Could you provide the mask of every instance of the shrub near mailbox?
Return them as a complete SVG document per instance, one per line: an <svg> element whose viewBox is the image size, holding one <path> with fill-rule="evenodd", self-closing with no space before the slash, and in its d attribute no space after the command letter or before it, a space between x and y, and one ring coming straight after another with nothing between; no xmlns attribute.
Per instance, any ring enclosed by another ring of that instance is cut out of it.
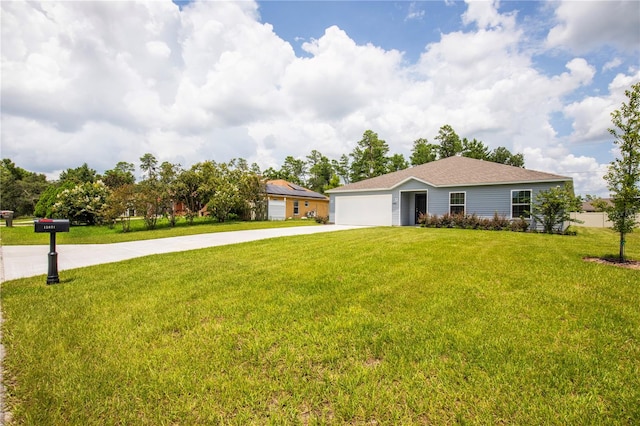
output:
<svg viewBox="0 0 640 426"><path fill-rule="evenodd" d="M37 233L50 233L50 251L48 255L48 269L47 284L59 283L56 246L56 232L69 232L70 224L69 220L63 219L40 219L38 220L34 220L34 231Z"/></svg>
<svg viewBox="0 0 640 426"><path fill-rule="evenodd" d="M42 219L34 221L35 229L34 229L36 233L55 232L69 232L70 224L69 220L59 219Z"/></svg>

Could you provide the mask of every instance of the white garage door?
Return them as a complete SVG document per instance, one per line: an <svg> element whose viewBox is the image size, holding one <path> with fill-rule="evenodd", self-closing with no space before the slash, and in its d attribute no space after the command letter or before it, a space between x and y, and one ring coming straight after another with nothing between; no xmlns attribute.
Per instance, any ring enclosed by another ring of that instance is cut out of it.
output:
<svg viewBox="0 0 640 426"><path fill-rule="evenodd" d="M286 210L286 202L283 200L269 200L268 205L268 220L285 220Z"/></svg>
<svg viewBox="0 0 640 426"><path fill-rule="evenodd" d="M392 201L391 194L381 194L383 195L342 196L338 195L335 199L335 223L342 225L361 225L392 226Z"/></svg>

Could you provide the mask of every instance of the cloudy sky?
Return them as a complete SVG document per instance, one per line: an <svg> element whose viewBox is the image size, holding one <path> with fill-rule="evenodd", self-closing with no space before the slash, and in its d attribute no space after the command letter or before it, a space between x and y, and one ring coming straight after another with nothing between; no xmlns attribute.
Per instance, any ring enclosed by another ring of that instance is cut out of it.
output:
<svg viewBox="0 0 640 426"><path fill-rule="evenodd" d="M640 1L471 2L437 1L215 1L173 2L168 1L1 2L1 155L21 167L55 178L61 170L86 164L102 173L120 161L137 162L144 153L187 167L202 160L227 161L237 156L265 167L279 168L288 154L301 159L315 149L332 159L351 152L365 130L371 129L389 144L391 151L409 157L413 141L422 137L433 141L441 125L450 124L461 137L480 139L492 149L500 145L524 154L527 168L573 176L578 194L607 194L603 173L616 154L607 128L611 126L610 113L625 101L624 91L640 79Z"/></svg>

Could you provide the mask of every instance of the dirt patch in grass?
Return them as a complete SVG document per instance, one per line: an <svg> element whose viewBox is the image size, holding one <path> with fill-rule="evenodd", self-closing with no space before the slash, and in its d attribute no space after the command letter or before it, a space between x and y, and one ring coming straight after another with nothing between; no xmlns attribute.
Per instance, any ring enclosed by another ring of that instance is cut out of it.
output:
<svg viewBox="0 0 640 426"><path fill-rule="evenodd" d="M619 259L613 258L586 257L582 259L585 260L583 261L598 263L613 266L625 268L630 269L640 270L640 261L632 260L627 260L623 262L620 262Z"/></svg>

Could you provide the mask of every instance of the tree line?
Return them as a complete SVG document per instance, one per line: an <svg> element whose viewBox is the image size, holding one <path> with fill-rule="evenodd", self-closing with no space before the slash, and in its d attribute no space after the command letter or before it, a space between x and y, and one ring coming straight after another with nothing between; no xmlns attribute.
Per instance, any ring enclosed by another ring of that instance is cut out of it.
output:
<svg viewBox="0 0 640 426"><path fill-rule="evenodd" d="M185 170L180 164L165 162L160 164L153 154L147 153L138 160L142 179L136 183L135 164L128 162L119 162L101 175L86 164L63 171L56 182L48 182L43 174L32 173L17 166L8 158L0 162L1 209L14 210L17 216L29 215L66 218L78 223L93 224L105 222L113 224L118 217L129 217L126 212L133 211L144 217L147 227L153 228L158 217L166 216L171 224L175 223L178 204L189 222L202 211L220 221L233 217L261 219L266 216L265 180L283 179L321 193L332 188L455 155L460 155L524 167L523 154L511 154L504 146L491 151L482 141L461 139L450 125L443 125L435 137L436 143L432 144L425 138L419 138L414 143L409 161L401 154L390 154L388 144L371 130L366 130L351 153L342 155L338 160L330 159L315 149L303 159L287 156L279 169L269 168L262 171L256 163L249 165L245 159L234 159L223 164L210 160L198 163ZM128 221L122 221L124 228L128 227Z"/></svg>
<svg viewBox="0 0 640 426"><path fill-rule="evenodd" d="M147 153L140 158L139 168L143 178L137 183L134 174L135 168L132 163L120 162L101 176L84 164L80 167L62 173L59 182L47 189L36 206L34 214L38 216L69 218L73 222L92 224L105 223L114 224L119 220L124 231L129 231L129 221L133 212L144 219L147 229L155 229L158 218L165 217L173 227L180 213L189 222L203 212L221 222L231 218L250 219L264 219L266 214L265 183L256 170L252 170L244 159L235 159L225 163L206 161L195 164L188 169L183 169L180 165L167 162L159 163L153 154Z"/></svg>
<svg viewBox="0 0 640 426"><path fill-rule="evenodd" d="M379 138L378 134L367 129L351 153L342 155L339 159L330 160L315 149L304 160L288 156L279 170L268 168L261 174L267 179L284 179L321 193L329 189L396 171L457 155L520 167L524 167L524 157L522 153L513 154L505 147L499 147L491 151L487 145L476 139L460 138L451 125L443 125L435 137L436 143L430 143L425 137L414 140L409 161L401 154L389 154L390 149L386 141Z"/></svg>

